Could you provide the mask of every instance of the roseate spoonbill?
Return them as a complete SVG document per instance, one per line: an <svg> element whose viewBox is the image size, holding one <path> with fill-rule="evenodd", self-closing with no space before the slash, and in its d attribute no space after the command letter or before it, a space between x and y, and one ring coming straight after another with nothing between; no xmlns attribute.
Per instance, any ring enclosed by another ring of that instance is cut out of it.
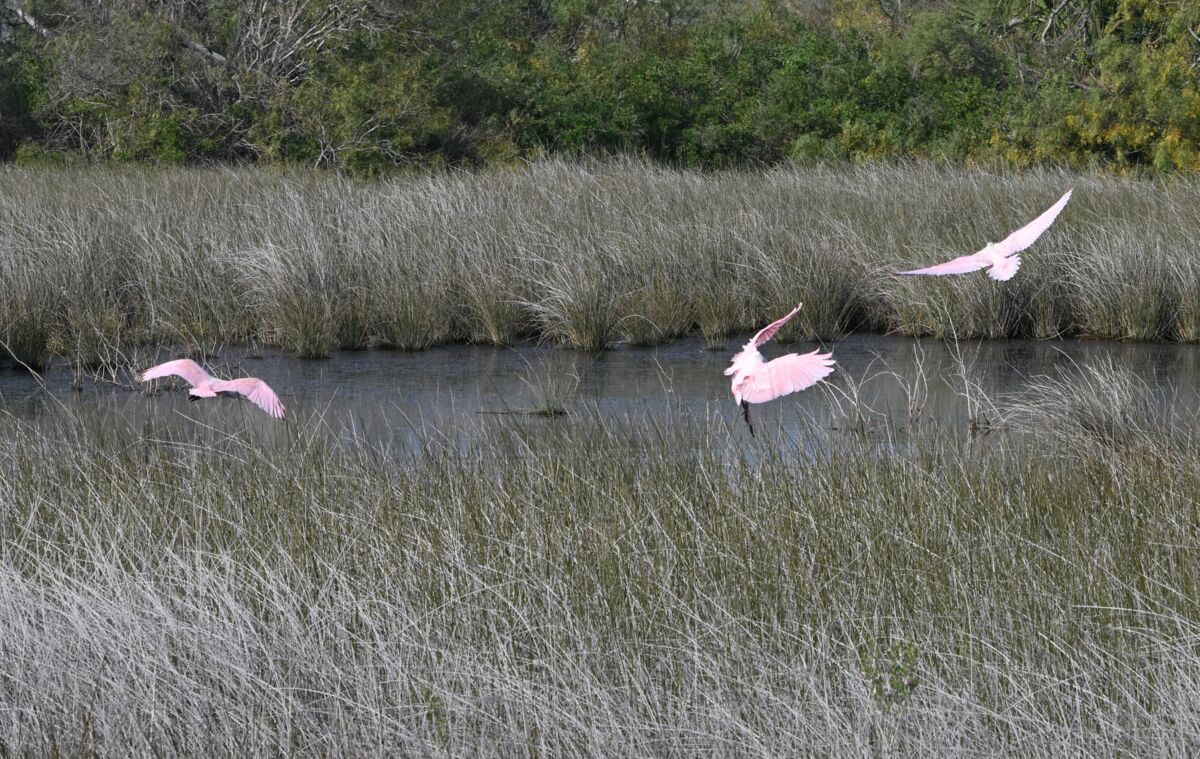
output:
<svg viewBox="0 0 1200 759"><path fill-rule="evenodd" d="M762 403L812 386L832 372L832 353L820 353L816 350L806 354L788 354L766 362L757 348L770 340L801 308L801 303L785 316L773 322L756 333L731 360L731 366L724 371L725 376L732 376L731 389L736 403L741 406L744 418L753 437L754 432L749 409L749 403Z"/></svg>
<svg viewBox="0 0 1200 759"><path fill-rule="evenodd" d="M1031 246L1045 230L1049 228L1071 197L1073 190L1068 190L1056 203L1028 224L1015 231L999 243L989 243L977 253L962 256L941 264L916 270L896 272L901 275L944 275L966 273L989 267L988 275L995 280L1006 281L1012 278L1022 263L1017 253Z"/></svg>
<svg viewBox="0 0 1200 759"><path fill-rule="evenodd" d="M142 382L168 376L176 376L182 378L192 386L189 392L190 399L194 400L222 395L242 395L274 417L280 419L284 418L285 409L275 392L261 379L251 377L228 380L223 380L212 377L195 362L189 359L180 359L167 362L150 368L137 375L137 381Z"/></svg>

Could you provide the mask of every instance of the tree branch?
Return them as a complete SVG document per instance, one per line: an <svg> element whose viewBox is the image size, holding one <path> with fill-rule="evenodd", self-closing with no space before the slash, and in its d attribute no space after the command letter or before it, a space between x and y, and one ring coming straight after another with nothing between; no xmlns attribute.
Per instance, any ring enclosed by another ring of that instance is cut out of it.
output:
<svg viewBox="0 0 1200 759"><path fill-rule="evenodd" d="M228 62L226 57L210 50L202 44L193 40L183 39L182 46L196 52L206 57L212 61L222 66L227 66Z"/></svg>
<svg viewBox="0 0 1200 759"><path fill-rule="evenodd" d="M1045 45L1047 36L1053 24L1058 13L1068 4L1069 0L1062 0L1051 12L1048 17L1040 37L1040 41Z"/></svg>
<svg viewBox="0 0 1200 759"><path fill-rule="evenodd" d="M54 35L55 31L40 24L34 16L21 8L18 0L4 0L4 6L15 15L18 19L44 38L48 38ZM200 54L219 65L227 66L228 62L226 57L210 50L200 42L188 39L182 39L181 44L184 47Z"/></svg>
<svg viewBox="0 0 1200 759"><path fill-rule="evenodd" d="M35 17L22 9L18 0L5 0L5 5L17 18L28 26L41 36L45 38L52 36L53 30L43 26L39 23Z"/></svg>

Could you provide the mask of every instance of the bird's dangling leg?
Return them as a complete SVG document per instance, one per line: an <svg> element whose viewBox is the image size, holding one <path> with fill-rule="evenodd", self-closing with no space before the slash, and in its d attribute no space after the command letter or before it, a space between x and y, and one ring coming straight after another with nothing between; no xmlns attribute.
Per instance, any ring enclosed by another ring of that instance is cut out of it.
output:
<svg viewBox="0 0 1200 759"><path fill-rule="evenodd" d="M750 415L750 404L744 400L741 403L743 417L749 429L751 436L755 437L754 429Z"/></svg>

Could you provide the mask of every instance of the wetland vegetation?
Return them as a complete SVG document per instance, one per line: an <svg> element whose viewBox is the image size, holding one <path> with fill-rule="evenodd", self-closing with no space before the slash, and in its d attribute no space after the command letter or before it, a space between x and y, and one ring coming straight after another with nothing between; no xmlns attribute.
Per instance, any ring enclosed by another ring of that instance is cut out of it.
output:
<svg viewBox="0 0 1200 759"><path fill-rule="evenodd" d="M846 159L857 161L916 157L1025 166L1052 163L1127 172L1167 173L1200 169L1200 96L1194 72L1200 63L1200 5L1156 0L566 0L197 0L113 6L82 0L8 0L0 12L0 157L27 164L129 161L171 164L214 162L328 167L358 175L384 175L404 166L499 166L548 155L629 153L676 165L708 168Z"/></svg>
<svg viewBox="0 0 1200 759"><path fill-rule="evenodd" d="M770 754L905 755L968 751L1038 755L1183 753L1200 738L1196 533L1200 451L1195 414L1154 401L1157 390L1114 362L1038 379L1014 398L987 398L963 362L961 435L920 419L929 381L918 358L913 376L876 366L904 385L908 413L883 418L863 405L863 376L839 376L825 393L839 423L796 438L793 426L750 440L736 421L684 403L672 414L600 414L564 400L580 380L546 370L545 414L492 414L472 432L431 430L403 449L324 432L320 409L303 406L267 439L255 425L116 424L78 404L54 406L32 420L6 412L0 435L0 750L73 754L210 753L620 755ZM280 347L306 358L345 348L420 348L461 341L503 346L527 338L592 351L698 333L715 346L805 301L782 341L868 331L952 338L1067 335L1193 341L1200 335L1199 185L1048 171L997 174L929 164L799 167L700 174L630 161L542 161L519 170L360 181L332 174L241 170L6 169L0 173L0 327L9 355L32 368L60 354L76 368L120 382L163 343L200 356L231 345ZM1012 281L894 279L888 272L971 250L1019 225L1072 185L1076 196Z"/></svg>
<svg viewBox="0 0 1200 759"><path fill-rule="evenodd" d="M538 1L244 0L117 4L62 0L10 0L0 12L0 360L0 452L0 755L641 756L1187 755L1200 741L1200 529L1200 426L1191 383L1175 399L1156 372L1192 376L1200 334L1200 90L1200 5L1139 0ZM651 379L601 352L697 334L715 350L804 302L778 342L872 333L943 338L955 365L915 345L912 363L876 361L845 340L836 377L769 410L756 439L709 403L709 373L728 411L716 355L691 342ZM287 423L130 394L129 377L168 351L233 367L290 371ZM1068 337L1170 342L1170 356L1060 363L1034 350L1018 391L991 393L997 374L966 359L959 338ZM1075 197L1010 280L897 278L889 274L972 252L1032 218L1070 187ZM481 348L446 347L435 371L378 351L315 363L339 350L517 345L465 370ZM477 388L499 366L527 387ZM601 375L625 394L604 408L595 399ZM528 361L550 345L577 350L568 361Z"/></svg>
<svg viewBox="0 0 1200 759"><path fill-rule="evenodd" d="M958 752L1037 755L1175 755L1200 740L1196 530L1200 451L1196 421L1144 402L1150 390L1124 369L1099 367L1040 379L1021 396L986 401L1003 421L984 437L948 436L932 427L903 436L812 430L819 445L771 431L751 441L735 420L682 411L672 418L604 418L580 411L552 421L510 417L460 445L431 431L423 447L392 453L348 438L334 448L314 433L319 417L292 419L290 442L264 447L249 428L200 447L185 431L146 433L63 410L31 424L10 417L0 428L0 747L7 753L115 754L418 753L433 755L934 755Z"/></svg>
<svg viewBox="0 0 1200 759"><path fill-rule="evenodd" d="M593 352L623 341L639 346L698 331L715 344L805 303L782 337L834 339L850 331L965 337L1063 336L1192 341L1200 339L1200 268L1194 250L1200 235L1200 184L1188 179L1166 182L1043 171L1019 174L970 171L933 164L801 167L705 173L667 169L640 161L574 162L547 160L513 171L449 173L365 183L331 174L239 170L2 170L0 183L0 335L11 354L33 367L52 355L65 355L79 366L123 368L129 347L168 342L200 356L225 343L279 346L306 358L371 346L418 349L449 342L504 344L531 337ZM1070 186L1077 192L1056 224L1025 256L1021 276L1002 286L982 276L920 281L891 277L889 272L972 252L1030 219Z"/></svg>

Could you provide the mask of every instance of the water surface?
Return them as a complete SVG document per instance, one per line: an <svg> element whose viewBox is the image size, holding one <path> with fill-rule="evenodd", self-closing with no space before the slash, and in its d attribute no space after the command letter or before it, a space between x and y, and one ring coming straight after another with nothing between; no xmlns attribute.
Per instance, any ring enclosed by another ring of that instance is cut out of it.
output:
<svg viewBox="0 0 1200 759"><path fill-rule="evenodd" d="M40 379L18 368L0 369L0 409L21 422L36 423L61 410L90 413L114 429L128 428L145 436L203 440L222 435L251 434L264 442L285 443L304 429L335 439L357 439L388 448L416 446L432 433L458 438L465 446L484 426L520 423L529 426L568 424L579 414L670 422L681 413L738 420L724 370L741 341L731 339L724 351L707 350L698 339L683 339L653 348L619 348L595 355L530 344L509 348L446 346L419 352L373 351L335 353L329 360L302 360L275 350L253 354L231 347L209 361L209 370L220 376L258 376L274 386L288 410L288 421L276 422L248 403L229 398L190 403L183 384L158 381L152 391L136 386L128 375L118 374L115 381L88 381L80 392L72 391L70 369L59 360ZM1200 397L1200 346L1070 340L947 342L876 336L852 336L830 345L839 369L825 384L752 409L759 435L814 436L865 422L869 433L885 428L891 436L918 425L956 434L968 428L972 411L966 392L998 398L1018 395L1036 377L1107 360L1136 372L1181 410L1195 408ZM765 357L812 350L816 344L766 345ZM176 356L162 351L137 357L142 366ZM566 411L564 415L539 415L550 410Z"/></svg>

